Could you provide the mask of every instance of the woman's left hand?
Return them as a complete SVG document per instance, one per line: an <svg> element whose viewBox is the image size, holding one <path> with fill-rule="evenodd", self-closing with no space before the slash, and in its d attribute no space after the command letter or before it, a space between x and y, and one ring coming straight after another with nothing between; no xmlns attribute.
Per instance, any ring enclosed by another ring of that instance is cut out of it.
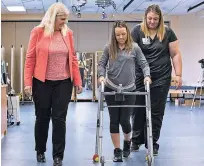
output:
<svg viewBox="0 0 204 166"><path fill-rule="evenodd" d="M179 89L182 85L182 77L180 76L176 76L175 80L176 82L176 89Z"/></svg>
<svg viewBox="0 0 204 166"><path fill-rule="evenodd" d="M76 86L76 90L77 94L80 94L81 93L83 88L81 87L83 86Z"/></svg>
<svg viewBox="0 0 204 166"><path fill-rule="evenodd" d="M146 84L146 82L149 82L150 85L152 82L151 78L148 76L147 75L144 79L144 84Z"/></svg>

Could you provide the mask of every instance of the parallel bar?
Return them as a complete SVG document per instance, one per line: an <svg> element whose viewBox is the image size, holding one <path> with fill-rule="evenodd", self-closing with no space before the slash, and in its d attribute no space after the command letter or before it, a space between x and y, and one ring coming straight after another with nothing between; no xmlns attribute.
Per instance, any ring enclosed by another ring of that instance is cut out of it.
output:
<svg viewBox="0 0 204 166"><path fill-rule="evenodd" d="M130 95L148 95L148 93L146 92L123 92L119 93L115 92L103 92L102 91L103 95L107 96L105 95L113 95L117 94Z"/></svg>

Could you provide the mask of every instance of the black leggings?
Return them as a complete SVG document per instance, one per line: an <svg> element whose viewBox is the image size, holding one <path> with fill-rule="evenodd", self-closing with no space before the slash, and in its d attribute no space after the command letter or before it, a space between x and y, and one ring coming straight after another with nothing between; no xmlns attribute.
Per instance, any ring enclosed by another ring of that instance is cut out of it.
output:
<svg viewBox="0 0 204 166"><path fill-rule="evenodd" d="M110 133L119 133L119 123L122 127L122 129L125 134L127 134L131 132L130 116L131 116L133 108L117 107L110 108L109 106L108 111L109 109L110 123ZM125 101L119 102L120 101L115 101L115 96L111 95L112 96L105 96L105 99L108 106L113 105L134 105L136 96L131 95L125 95ZM104 92L109 92L114 91L106 86Z"/></svg>
<svg viewBox="0 0 204 166"><path fill-rule="evenodd" d="M152 123L153 143L156 144L160 136L160 130L161 130L164 113L166 102L167 97L169 89L169 85L167 84L165 85L154 87L152 87L150 92L151 94L151 101ZM145 108L138 107L140 108L135 108L132 115L132 121L133 126L132 141L136 144L142 144L146 143L146 124L145 126L146 118L146 112ZM137 96L136 99L136 105L145 105L145 96ZM143 90L140 91L144 91L144 88Z"/></svg>

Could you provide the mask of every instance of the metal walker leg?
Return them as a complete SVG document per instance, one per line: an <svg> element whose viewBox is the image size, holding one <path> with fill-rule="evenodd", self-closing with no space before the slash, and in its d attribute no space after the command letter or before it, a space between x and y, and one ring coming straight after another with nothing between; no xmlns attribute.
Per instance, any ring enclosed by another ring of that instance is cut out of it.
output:
<svg viewBox="0 0 204 166"><path fill-rule="evenodd" d="M153 166L154 164L153 148L153 142L152 127L151 109L151 105L150 92L150 88L149 84L146 84L145 88L147 92L147 95L145 96L146 104L146 117L147 133L147 140L148 152L146 157L147 163L148 161L148 166Z"/></svg>
<svg viewBox="0 0 204 166"><path fill-rule="evenodd" d="M95 162L99 162L100 159L101 166L104 166L105 160L104 156L102 156L102 146L103 130L103 113L104 103L103 105L104 98L104 94L103 96L104 90L104 85L102 82L101 87L101 93L100 91L98 102L99 102L97 114L97 118L96 135L96 142L95 155L93 157L93 161Z"/></svg>
<svg viewBox="0 0 204 166"><path fill-rule="evenodd" d="M97 116L96 135L95 155L93 157L93 161L95 162L99 162L100 160L101 166L104 166L105 162L105 158L102 153L102 148L103 128L103 118L104 100L104 96L107 95L114 95L116 96L115 100L121 100L123 99L123 95L145 95L146 105L144 106L138 105L122 105L116 106L118 105L110 106L108 107L146 107L146 111L147 131L147 139L148 151L146 157L146 161L147 159L148 166L152 166L154 165L153 146L152 126L151 112L151 108L150 89L150 85L148 81L145 85L145 88L147 92L123 92L122 88L122 84L121 86L120 84L119 91L115 92L104 92L104 83L102 82L101 84L98 102L99 102L98 107ZM122 97L120 96L121 94L122 96Z"/></svg>

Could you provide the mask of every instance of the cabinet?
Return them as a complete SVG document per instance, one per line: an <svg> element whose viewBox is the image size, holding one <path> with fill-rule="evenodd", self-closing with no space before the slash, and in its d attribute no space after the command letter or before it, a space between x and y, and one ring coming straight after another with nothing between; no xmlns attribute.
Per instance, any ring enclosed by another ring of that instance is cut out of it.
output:
<svg viewBox="0 0 204 166"><path fill-rule="evenodd" d="M2 138L5 134L6 136L7 130L7 85L1 85L1 136Z"/></svg>

